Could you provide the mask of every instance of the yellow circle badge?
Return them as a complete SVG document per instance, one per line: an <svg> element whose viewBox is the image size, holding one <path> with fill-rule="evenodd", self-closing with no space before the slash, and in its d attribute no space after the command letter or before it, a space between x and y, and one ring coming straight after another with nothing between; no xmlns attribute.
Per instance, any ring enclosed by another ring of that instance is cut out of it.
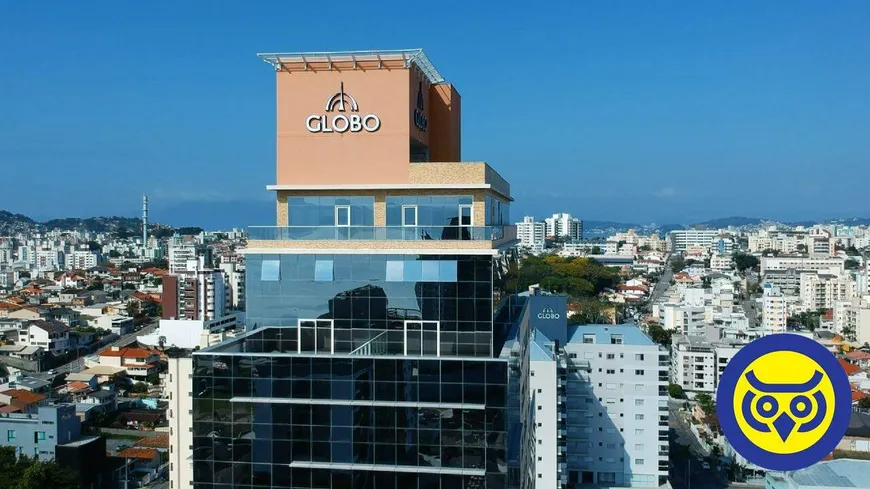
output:
<svg viewBox="0 0 870 489"><path fill-rule="evenodd" d="M814 464L829 454L845 433L851 413L851 394L848 379L835 357L817 342L799 335L789 334L775 334L758 339L741 349L732 359L723 373L717 393L718 416L725 436L736 451L755 464L771 470L797 470Z"/></svg>

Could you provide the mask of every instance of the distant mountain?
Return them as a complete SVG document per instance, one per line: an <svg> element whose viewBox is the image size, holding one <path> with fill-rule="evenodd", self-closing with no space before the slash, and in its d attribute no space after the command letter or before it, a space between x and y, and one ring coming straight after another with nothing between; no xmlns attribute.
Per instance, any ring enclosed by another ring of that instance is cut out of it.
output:
<svg viewBox="0 0 870 489"><path fill-rule="evenodd" d="M131 235L135 235L141 232L141 220L137 218L114 216L108 217L74 218L53 219L42 222L38 222L27 216L20 214L14 214L7 211L0 210L0 235L10 235L21 233L56 230L73 231L78 230L102 233L112 232ZM149 232L166 231L169 227L156 223L149 223Z"/></svg>
<svg viewBox="0 0 870 489"><path fill-rule="evenodd" d="M734 217L718 218L694 224L690 227L696 228L715 229L719 229L726 228L730 226L738 227L745 226L756 226L767 221L763 219L736 216Z"/></svg>

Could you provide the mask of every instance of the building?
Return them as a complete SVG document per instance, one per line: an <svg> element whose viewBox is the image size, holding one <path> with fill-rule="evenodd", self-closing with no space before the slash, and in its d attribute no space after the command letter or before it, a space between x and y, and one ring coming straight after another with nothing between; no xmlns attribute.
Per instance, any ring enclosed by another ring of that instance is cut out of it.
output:
<svg viewBox="0 0 870 489"><path fill-rule="evenodd" d="M583 224L582 220L574 218L569 214L565 213L558 213L544 220L546 236L551 237L564 238L569 242L577 242L582 241L583 235Z"/></svg>
<svg viewBox="0 0 870 489"><path fill-rule="evenodd" d="M45 351L58 355L66 353L69 349L69 327L65 324L59 321L53 320L32 320L22 323L18 335L18 344L29 346L41 347Z"/></svg>
<svg viewBox="0 0 870 489"><path fill-rule="evenodd" d="M229 292L229 307L238 310L244 310L245 306L245 268L243 264L231 263L222 263L218 266L224 275L224 281Z"/></svg>
<svg viewBox="0 0 870 489"><path fill-rule="evenodd" d="M786 331L788 316L788 310L786 297L778 287L770 285L763 285L762 308L762 324L765 330L780 333Z"/></svg>
<svg viewBox="0 0 870 489"><path fill-rule="evenodd" d="M783 294L790 295L800 295L800 275L807 271L793 269L781 270L769 270L763 275L762 282L763 287L769 285L778 288Z"/></svg>
<svg viewBox="0 0 870 489"><path fill-rule="evenodd" d="M174 275L188 270L188 263L197 261L197 247L195 243L185 242L182 237L177 235L169 240L168 247L168 255L169 273Z"/></svg>
<svg viewBox="0 0 870 489"><path fill-rule="evenodd" d="M800 296L803 307L808 310L831 309L836 301L847 301L857 296L857 284L849 275L845 274L816 273L809 272L800 274Z"/></svg>
<svg viewBox="0 0 870 489"><path fill-rule="evenodd" d="M169 455L169 484L172 489L188 489L193 487L193 450L194 438L192 430L193 424L193 405L192 401L193 391L193 385L192 381L193 367L192 358L188 357L169 357L167 364L167 373L164 394L168 401L167 414L171 449Z"/></svg>
<svg viewBox="0 0 870 489"><path fill-rule="evenodd" d="M733 268L733 262L731 254L720 254L717 252L712 255L710 259L710 268L715 271L718 271L722 272L730 270Z"/></svg>
<svg viewBox="0 0 870 489"><path fill-rule="evenodd" d="M525 216L522 222L516 223L517 237L520 241L520 247L533 253L544 252L545 244L547 224L544 222L536 222L532 216Z"/></svg>
<svg viewBox="0 0 870 489"><path fill-rule="evenodd" d="M770 471L765 474L765 489L837 489L870 487L870 461L853 459L838 459L819 462L809 467L800 470L788 472L780 472Z"/></svg>
<svg viewBox="0 0 870 489"><path fill-rule="evenodd" d="M58 446L69 444L79 439L81 430L80 421L75 412L75 406L71 404L50 406L40 406L32 413L14 413L4 412L0 418L0 433L4 434L0 439L0 445L15 447L19 455L31 457L36 457L41 460L54 460Z"/></svg>
<svg viewBox="0 0 870 489"><path fill-rule="evenodd" d="M99 365L122 368L126 371L127 375L135 380L144 382L147 378L147 376L158 372L159 368L158 363L159 359L159 355L154 351L137 348L111 347L99 353Z"/></svg>
<svg viewBox="0 0 870 489"><path fill-rule="evenodd" d="M201 261L186 265L185 270L176 275L163 275L163 301L162 318L167 319L186 319L207 321L226 317L230 304L230 291L227 287L224 273L220 270L203 268Z"/></svg>
<svg viewBox="0 0 870 489"><path fill-rule="evenodd" d="M244 330L244 315L240 313L230 313L222 317L210 320L176 319L161 319L157 330L153 334L140 336L137 339L140 344L156 347L160 346L190 349L207 346L213 343L211 336L216 335L222 337L235 333L235 330ZM203 334L208 337L203 345Z"/></svg>
<svg viewBox="0 0 870 489"><path fill-rule="evenodd" d="M682 336L673 335L672 340L670 368L671 372L671 382L680 385L684 391L694 394L703 392L710 394L714 393L726 366L744 343L724 340L712 342L703 336Z"/></svg>
<svg viewBox="0 0 870 489"><path fill-rule="evenodd" d="M663 324L663 328L678 335L700 335L704 334L706 323L706 308L702 306L696 306L682 302L680 303L667 303L663 305L664 319Z"/></svg>
<svg viewBox="0 0 870 489"><path fill-rule="evenodd" d="M830 273L842 274L845 270L844 266L845 262L842 258L837 257L833 258L827 257L762 257L760 260L760 271L761 275L765 275L771 271L780 271L792 269L809 272L810 271L827 271Z"/></svg>
<svg viewBox="0 0 870 489"><path fill-rule="evenodd" d="M410 51L276 54L262 55L277 71L277 173L276 177L277 226L250 228L246 250L246 334L193 353L193 483L247 487L263 485L303 487L327 483L334 487L433 487L463 484L483 489L507 486L507 361L499 358L502 331L494 331L493 310L508 296L498 272L515 259L516 231L509 218L510 185L486 162L460 163L460 97L419 49ZM214 430L215 413L248 412L247 416L223 418L228 429ZM257 464L231 464L243 444ZM235 434L249 430L255 440L249 445Z"/></svg>
<svg viewBox="0 0 870 489"><path fill-rule="evenodd" d="M101 260L99 253L88 250L75 250L67 255L66 264L67 268L83 270L98 266Z"/></svg>
<svg viewBox="0 0 870 489"><path fill-rule="evenodd" d="M63 252L55 249L40 249L35 252L34 255L35 260L34 265L37 270L60 270L64 269L64 260L65 256Z"/></svg>
<svg viewBox="0 0 870 489"><path fill-rule="evenodd" d="M667 407L668 355L634 326L566 325L566 297L530 296L523 307L519 322L502 355L510 358L509 397L512 401L509 431L520 435L511 437L509 445L509 466L516 475L516 487L536 488L575 487L584 484L601 486L658 487L666 482L668 471L668 412Z"/></svg>
<svg viewBox="0 0 870 489"><path fill-rule="evenodd" d="M698 246L709 249L720 236L720 232L716 230L706 230L688 229L686 230L674 230L669 232L668 237L670 241L671 251L676 252L685 252L689 247Z"/></svg>

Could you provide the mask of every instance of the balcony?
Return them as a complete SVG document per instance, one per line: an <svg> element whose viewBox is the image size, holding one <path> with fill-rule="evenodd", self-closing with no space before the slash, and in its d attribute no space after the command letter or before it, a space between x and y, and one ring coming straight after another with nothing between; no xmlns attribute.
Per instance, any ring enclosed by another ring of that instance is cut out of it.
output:
<svg viewBox="0 0 870 489"><path fill-rule="evenodd" d="M258 226L248 228L248 239L252 241L498 241L506 239L516 240L516 226L506 226L279 226Z"/></svg>

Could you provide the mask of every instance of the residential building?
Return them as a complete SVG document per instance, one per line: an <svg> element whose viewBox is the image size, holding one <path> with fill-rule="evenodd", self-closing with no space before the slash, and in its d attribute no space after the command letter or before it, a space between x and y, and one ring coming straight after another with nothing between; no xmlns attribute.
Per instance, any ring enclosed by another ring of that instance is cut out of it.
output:
<svg viewBox="0 0 870 489"><path fill-rule="evenodd" d="M40 407L47 405L47 396L24 389L17 388L15 389L8 389L0 392L0 413L6 414L13 413L22 413L30 415L37 413Z"/></svg>
<svg viewBox="0 0 870 489"><path fill-rule="evenodd" d="M722 272L730 270L733 268L733 262L731 254L724 254L714 253L710 259L710 267L712 270Z"/></svg>
<svg viewBox="0 0 870 489"><path fill-rule="evenodd" d="M179 236L175 236L168 242L168 255L169 273L174 275L188 270L188 263L197 261L197 247L195 243L185 242L183 238Z"/></svg>
<svg viewBox="0 0 870 489"><path fill-rule="evenodd" d="M800 278L801 285L800 292L801 301L806 310L832 309L836 301L847 301L857 296L857 283L848 275L842 274L819 273L801 273Z"/></svg>
<svg viewBox="0 0 870 489"><path fill-rule="evenodd" d="M54 249L40 249L35 252L35 261L34 265L37 270L60 270L64 269L64 252Z"/></svg>
<svg viewBox="0 0 870 489"><path fill-rule="evenodd" d="M140 336L137 339L140 344L157 347L162 344L163 347L173 347L185 349L208 346L212 340L207 340L203 346L203 335L225 335L234 334L236 330L244 330L244 315L240 313L230 313L224 316L209 320L177 319L161 319L157 330L153 334Z"/></svg>
<svg viewBox="0 0 870 489"><path fill-rule="evenodd" d="M786 331L788 315L788 309L785 296L778 287L770 285L763 286L762 305L762 325L767 330L778 333Z"/></svg>
<svg viewBox="0 0 870 489"><path fill-rule="evenodd" d="M706 309L702 306L694 306L683 303L668 303L663 305L664 313L664 317L663 328L678 335L697 335L704 333L706 322Z"/></svg>
<svg viewBox="0 0 870 489"><path fill-rule="evenodd" d="M55 355L65 354L69 349L69 327L65 324L56 320L43 320L32 320L22 323L18 336L18 344L29 346L41 347L45 351Z"/></svg>
<svg viewBox="0 0 870 489"><path fill-rule="evenodd" d="M827 271L831 273L843 274L844 270L844 259L837 257L762 257L760 260L760 274L765 275L770 271L778 271L792 269L804 271Z"/></svg>
<svg viewBox="0 0 870 489"><path fill-rule="evenodd" d="M569 214L565 213L558 213L544 220L546 236L551 237L565 238L570 242L577 242L582 241L583 235L583 224L582 220L574 218Z"/></svg>
<svg viewBox="0 0 870 489"><path fill-rule="evenodd" d="M139 381L145 381L148 375L153 374L158 372L159 368L158 364L159 356L156 351L134 348L111 347L100 352L98 357L100 366L120 367L124 369L129 377Z"/></svg>
<svg viewBox="0 0 870 489"><path fill-rule="evenodd" d="M70 269L76 269L83 270L95 267L100 263L101 257L99 253L86 250L75 250L67 255L66 266Z"/></svg>
<svg viewBox="0 0 870 489"><path fill-rule="evenodd" d="M79 440L81 431L80 421L75 412L75 406L71 404L49 406L40 406L31 413L9 412L4 412L0 420L0 445L15 447L19 456L35 457L41 460L54 460L58 447Z"/></svg>
<svg viewBox="0 0 870 489"><path fill-rule="evenodd" d="M162 318L167 319L174 319L211 320L226 316L229 308L230 298L230 292L226 285L224 273L220 270L202 268L202 262L198 264L188 264L185 270L176 275L163 275Z"/></svg>
<svg viewBox="0 0 870 489"><path fill-rule="evenodd" d="M765 286L769 285L778 288L785 295L800 295L800 275L808 271L791 268L783 270L769 270L763 274L762 285Z"/></svg>
<svg viewBox="0 0 870 489"><path fill-rule="evenodd" d="M508 296L497 272L515 259L516 231L509 218L510 185L485 163L460 163L460 95L441 78L421 50L410 51L331 53L328 59L311 53L263 55L277 70L277 183L269 188L276 191L278 226L250 228L246 250L246 334L194 352L191 383L193 414L193 483L249 487L262 485L303 487L328 481L334 487L446 487L462 483L483 489L507 487L507 360L498 357L505 333L494 328L493 309ZM232 462L238 453L238 430L252 431L251 464L241 476ZM228 431L214 432L214 414L243 409L247 418L226 417Z"/></svg>
<svg viewBox="0 0 870 489"><path fill-rule="evenodd" d="M695 246L700 246L709 249L720 236L720 232L716 230L706 230L689 229L685 230L674 230L668 233L668 237L671 245L671 251L676 252L685 252L688 247Z"/></svg>
<svg viewBox="0 0 870 489"><path fill-rule="evenodd" d="M521 432L521 437L511 439L511 444L518 442L517 460L509 459L509 467L517 474L516 487L538 488L575 487L584 484L601 486L658 487L666 481L668 470L668 410L667 405L668 355L633 325L612 326L592 325L566 326L565 297L531 296L524 306L521 321L515 329L516 337L505 345L510 357L509 399L518 399L519 405L511 404L510 432Z"/></svg>
<svg viewBox="0 0 870 489"><path fill-rule="evenodd" d="M164 390L164 396L168 399L167 415L171 449L169 455L169 484L172 489L189 489L193 487L193 448L194 443L193 424L193 364L192 357L172 357L168 359L166 380Z"/></svg>
<svg viewBox="0 0 870 489"><path fill-rule="evenodd" d="M222 263L218 266L224 275L224 282L228 290L229 296L229 302L228 307L238 310L245 310L245 269L244 264L232 263Z"/></svg>
<svg viewBox="0 0 870 489"><path fill-rule="evenodd" d="M536 222L533 216L525 216L522 222L516 223L517 237L520 241L520 247L531 252L541 252L545 249L545 244L547 225L545 222Z"/></svg>
<svg viewBox="0 0 870 489"><path fill-rule="evenodd" d="M714 393L717 381L717 371L715 349L711 343L701 336L673 335L672 340L671 381L681 386L686 391L695 393L699 392Z"/></svg>

